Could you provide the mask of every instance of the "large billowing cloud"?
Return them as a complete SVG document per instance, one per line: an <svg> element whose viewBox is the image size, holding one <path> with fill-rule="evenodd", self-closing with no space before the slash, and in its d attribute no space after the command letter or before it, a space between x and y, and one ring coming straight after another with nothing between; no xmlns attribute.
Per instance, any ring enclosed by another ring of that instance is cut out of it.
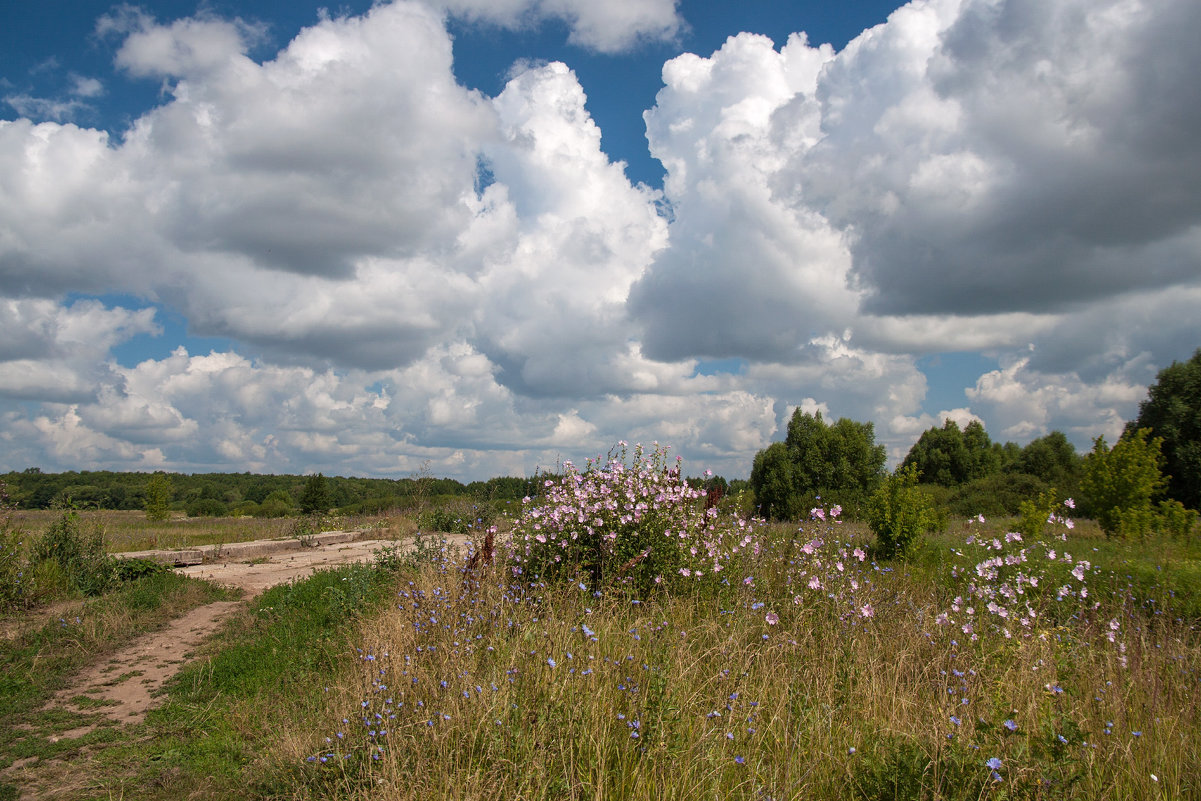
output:
<svg viewBox="0 0 1201 801"><path fill-rule="evenodd" d="M996 437L1022 441L1059 427L1081 445L1128 419L1155 371L1198 345L1194 310L1201 299L1201 62L1185 36L1201 27L1201 10L1186 0L934 0L908 5L837 53L798 34L781 45L751 33L732 37L714 54L678 56L663 66L664 87L645 116L650 149L668 171L662 191L633 185L605 152L578 76L564 63L519 66L496 98L457 84L445 15L511 29L559 18L576 44L609 53L683 30L674 2L596 4L564 0L435 1L380 4L361 17L322 18L265 61L249 57L265 36L257 23L204 16L161 23L128 7L100 21L126 78L162 82L165 97L119 137L70 123L68 110L9 104L48 121L0 120L0 417L7 464L408 474L428 460L434 472L471 477L527 470L606 450L617 438L670 441L701 468L745 475L754 452L779 435L794 405L872 421L895 459L930 425L981 418ZM114 346L161 330L154 311L86 297L137 296L183 314L192 334L228 337L240 352L175 353L128 367L111 357ZM963 396L932 409L917 356L948 351L984 352L998 368L967 379ZM80 77L71 98L98 103L105 85Z"/></svg>
<svg viewBox="0 0 1201 801"><path fill-rule="evenodd" d="M867 310L880 313L972 313L1066 309L1081 301L1197 281L1201 242L1201 149L1201 85L1187 77L1201 72L1201 56L1181 33L1201 26L1201 6L1182 2L1033 3L1011 1L913 4L852 43L827 70L815 98L820 105L825 136L813 149L794 152L786 180L806 207L816 209L850 236L855 284L864 290Z"/></svg>

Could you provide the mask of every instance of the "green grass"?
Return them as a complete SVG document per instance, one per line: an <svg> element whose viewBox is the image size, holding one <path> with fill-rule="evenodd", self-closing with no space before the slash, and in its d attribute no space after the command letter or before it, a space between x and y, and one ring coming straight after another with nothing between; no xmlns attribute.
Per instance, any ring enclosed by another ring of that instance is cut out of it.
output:
<svg viewBox="0 0 1201 801"><path fill-rule="evenodd" d="M42 760L71 760L88 749L114 740L119 736L111 725L100 725L96 730L80 738L51 741L63 732L104 720L98 715L80 715L46 706L56 692L68 686L71 679L83 667L122 648L142 633L158 627L199 605L228 597L227 593L216 586L165 571L138 579L103 597L86 602L80 601L64 605L58 615L48 618L36 612L29 618L33 624L20 625L11 618L8 622L17 630L14 636L0 641L0 731L15 732L15 736L0 738L0 768L7 767L15 761L35 757ZM13 792L13 787L0 777L0 794Z"/></svg>
<svg viewBox="0 0 1201 801"><path fill-rule="evenodd" d="M776 525L762 529L763 551L724 587L700 593L640 598L576 585L516 585L499 565L466 582L457 563L425 548L420 561L387 555L375 566L349 566L268 591L246 607L168 687L165 703L137 727L101 727L80 740L49 744L45 736L80 722L39 706L109 636L101 626L57 622L22 634L0 662L1 709L0 728L31 723L37 732L0 749L0 765L26 755L88 767L88 782L64 787L63 798L446 798L1107 799L1201 798L1201 703L1198 544L1172 540L1112 541L1084 523L1055 547L1077 561L1043 563L1039 588L1029 596L1040 616L1009 638L980 619L975 640L935 619L966 586L950 567L975 564L962 524L930 540L906 562L860 562L850 549L871 540L864 526L849 523L818 530ZM114 630L125 616L153 625L171 592L141 580L88 605ZM1079 559L1089 559L1088 598L1056 599L1057 586L1080 586L1069 572ZM976 534L1002 538L1011 522L997 519ZM819 535L827 541L818 555L804 553L805 539ZM1001 759L997 783L985 760Z"/></svg>
<svg viewBox="0 0 1201 801"><path fill-rule="evenodd" d="M311 578L270 589L230 621L198 661L186 667L167 687L167 703L151 712L138 731L142 736L130 744L113 744L92 757L108 778L106 788L126 798L176 798L194 794L209 798L273 797L281 779L295 768L261 758L295 736L294 726L304 726L312 709L320 706L328 684L345 670L357 621L374 612L394 593L395 572L367 565L353 565L315 573Z"/></svg>

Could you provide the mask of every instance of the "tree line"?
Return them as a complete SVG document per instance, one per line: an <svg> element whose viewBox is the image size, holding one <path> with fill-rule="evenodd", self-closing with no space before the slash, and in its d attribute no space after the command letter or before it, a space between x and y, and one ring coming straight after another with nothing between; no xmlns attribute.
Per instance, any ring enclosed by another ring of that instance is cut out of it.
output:
<svg viewBox="0 0 1201 801"><path fill-rule="evenodd" d="M1025 502L1053 496L1077 499L1080 513L1097 519L1109 534L1142 533L1154 527L1173 531L1190 530L1201 503L1201 348L1187 362L1176 362L1159 373L1136 417L1112 446L1099 436L1088 454L1079 454L1062 431L1054 431L1023 446L994 442L978 420L961 427L951 419L922 433L893 475L886 472L884 448L875 442L873 425L844 418L828 424L819 412L794 411L784 439L757 453L752 466L750 488L760 514L773 519L798 519L814 507L839 505L851 516L865 517L885 503L882 487L896 495L906 483L920 491L932 509L960 517L1019 515Z"/></svg>
<svg viewBox="0 0 1201 801"><path fill-rule="evenodd" d="M465 484L456 480L423 475L398 479L385 479L314 475L267 475L247 473L194 473L89 471L45 472L36 467L0 475L0 484L6 488L9 503L20 509L66 508L126 510L154 510L156 514L184 512L192 516L219 516L235 514L271 517L335 509L347 513L370 513L456 498L468 498L487 501L515 501L538 489L530 478L503 476Z"/></svg>

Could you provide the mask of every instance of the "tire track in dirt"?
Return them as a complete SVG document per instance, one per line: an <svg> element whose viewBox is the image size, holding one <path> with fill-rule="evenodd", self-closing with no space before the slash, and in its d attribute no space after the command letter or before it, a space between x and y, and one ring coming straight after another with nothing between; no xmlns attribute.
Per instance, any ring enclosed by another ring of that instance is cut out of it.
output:
<svg viewBox="0 0 1201 801"><path fill-rule="evenodd" d="M398 546L405 550L413 548L413 541L364 540L336 545L301 549L243 562L210 563L181 568L177 572L239 589L244 592L243 600L210 603L196 608L161 629L143 635L126 647L82 671L68 687L57 694L46 708L66 709L82 714L100 713L117 724L135 724L143 721L148 711L155 706L162 688L193 656L230 615L270 587L308 576L316 570L370 560L378 549ZM58 734L55 740L80 737L94 730L96 723ZM443 535L448 545L462 549L469 538L459 535Z"/></svg>

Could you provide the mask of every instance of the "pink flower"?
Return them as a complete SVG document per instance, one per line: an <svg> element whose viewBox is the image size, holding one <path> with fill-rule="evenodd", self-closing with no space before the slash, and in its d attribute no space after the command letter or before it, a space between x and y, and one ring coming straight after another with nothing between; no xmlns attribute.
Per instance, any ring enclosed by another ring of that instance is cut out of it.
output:
<svg viewBox="0 0 1201 801"><path fill-rule="evenodd" d="M779 621L778 615L773 612L768 612L765 617L766 622L770 625L776 625Z"/></svg>
<svg viewBox="0 0 1201 801"><path fill-rule="evenodd" d="M874 616L874 610L871 604L867 603L862 606L859 611L862 617L869 618Z"/></svg>

